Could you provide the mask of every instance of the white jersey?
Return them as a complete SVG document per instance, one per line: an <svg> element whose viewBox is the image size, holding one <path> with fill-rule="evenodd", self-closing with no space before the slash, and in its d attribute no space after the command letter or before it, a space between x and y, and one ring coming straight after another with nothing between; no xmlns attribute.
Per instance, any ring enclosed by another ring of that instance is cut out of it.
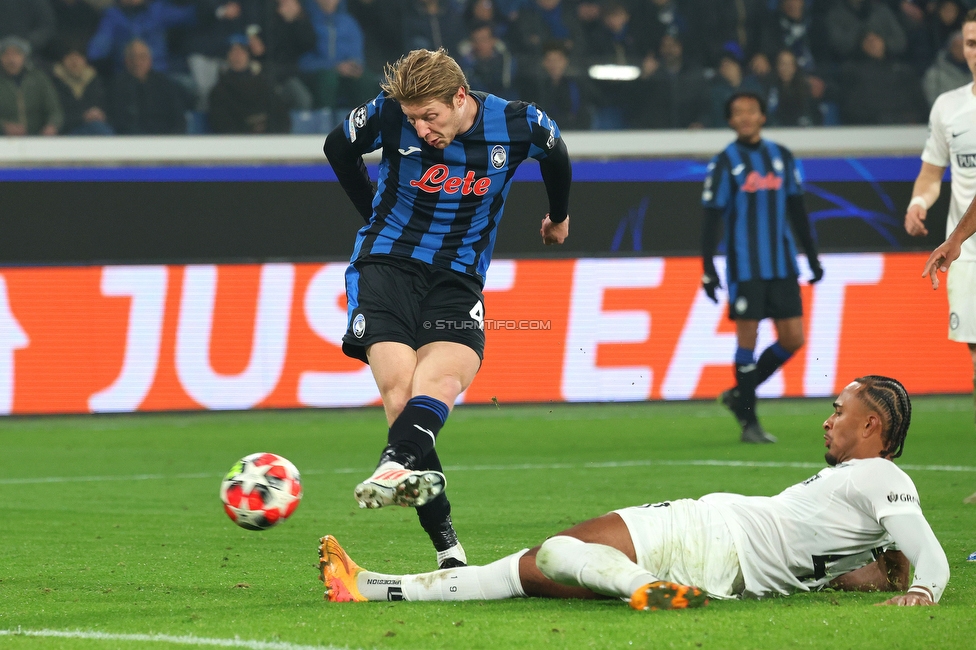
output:
<svg viewBox="0 0 976 650"><path fill-rule="evenodd" d="M895 548L893 540L882 524L882 519L892 515L909 514L922 515L917 491L909 476L889 460L878 458L853 460L821 470L818 474L771 497L750 496L722 493L705 495L699 500L717 507L731 531L738 555L745 589L742 595L756 597L814 589L843 574L873 562L875 550Z"/></svg>
<svg viewBox="0 0 976 650"><path fill-rule="evenodd" d="M921 158L924 162L941 167L951 167L951 197L947 223L946 235L950 234L960 220L976 194L976 98L973 94L973 82L961 87L941 94L934 103L930 113L929 134ZM976 262L976 237L971 237L963 243L959 261Z"/></svg>

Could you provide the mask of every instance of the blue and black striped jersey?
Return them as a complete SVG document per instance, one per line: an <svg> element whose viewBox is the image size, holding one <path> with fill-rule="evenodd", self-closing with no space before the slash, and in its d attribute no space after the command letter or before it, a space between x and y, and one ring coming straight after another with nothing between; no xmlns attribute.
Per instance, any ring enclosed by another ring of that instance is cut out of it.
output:
<svg viewBox="0 0 976 650"><path fill-rule="evenodd" d="M720 210L723 214L724 236L727 260L727 281L731 283L761 279L780 279L799 276L794 238L787 220L787 197L802 195L802 177L791 151L764 138L756 146L734 142L712 159L708 167L702 198L704 208Z"/></svg>
<svg viewBox="0 0 976 650"><path fill-rule="evenodd" d="M475 276L483 283L490 262L498 225L516 167L528 157L544 160L560 141L558 126L540 108L524 102L510 101L477 91L470 94L479 102L479 112L472 129L459 135L443 150L429 146L409 123L397 101L382 94L351 112L343 123L344 136L358 156L383 148L370 220L359 232L352 257L353 261L368 255L390 255L413 258L435 266Z"/></svg>

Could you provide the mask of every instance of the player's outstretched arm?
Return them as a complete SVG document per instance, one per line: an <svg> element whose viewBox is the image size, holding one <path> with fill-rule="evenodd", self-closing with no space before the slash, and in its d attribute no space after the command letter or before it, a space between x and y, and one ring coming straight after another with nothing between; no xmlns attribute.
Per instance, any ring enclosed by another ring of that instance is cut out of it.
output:
<svg viewBox="0 0 976 650"><path fill-rule="evenodd" d="M946 168L923 162L913 187L912 198L907 208L905 217L904 226L907 233L913 236L925 236L929 233L924 224L928 208L932 206L938 198L940 193L942 180Z"/></svg>
<svg viewBox="0 0 976 650"><path fill-rule="evenodd" d="M368 224L372 214L372 200L375 191L369 177L368 172L361 156L352 146L344 134L342 123L328 135L323 148L325 154L340 184L349 197L356 209Z"/></svg>
<svg viewBox="0 0 976 650"><path fill-rule="evenodd" d="M545 245L562 244L568 236L569 232L568 207L570 186L572 181L572 169L566 145L561 138L556 140L555 144L547 157L540 160L540 171L545 185L549 203L549 211L542 223L540 233Z"/></svg>
<svg viewBox="0 0 976 650"><path fill-rule="evenodd" d="M831 581L830 586L836 589L847 591L904 591L909 585L910 564L908 558L899 551L889 550L882 553L876 561L858 569L845 574Z"/></svg>
<svg viewBox="0 0 976 650"><path fill-rule="evenodd" d="M930 605L938 603L949 578L949 566L945 553L921 511L914 513L899 514L883 517L880 522L892 538L909 563L915 567L914 576L906 593L892 598L880 604L889 605Z"/></svg>
<svg viewBox="0 0 976 650"><path fill-rule="evenodd" d="M960 255L963 242L976 233L976 198L975 196L962 218L942 245L935 249L926 262L922 276L930 278L933 289L939 288L938 270L946 274L949 267Z"/></svg>
<svg viewBox="0 0 976 650"><path fill-rule="evenodd" d="M813 284L822 280L824 272L819 260L819 255L813 229L805 205L803 194L796 194L787 197L787 211L794 234L799 241L807 257L808 262L812 275L808 283Z"/></svg>
<svg viewBox="0 0 976 650"><path fill-rule="evenodd" d="M718 304L716 292L721 286L717 271L714 264L714 258L718 241L718 232L722 217L722 211L716 208L704 207L702 230L700 244L703 266L702 287L711 301Z"/></svg>

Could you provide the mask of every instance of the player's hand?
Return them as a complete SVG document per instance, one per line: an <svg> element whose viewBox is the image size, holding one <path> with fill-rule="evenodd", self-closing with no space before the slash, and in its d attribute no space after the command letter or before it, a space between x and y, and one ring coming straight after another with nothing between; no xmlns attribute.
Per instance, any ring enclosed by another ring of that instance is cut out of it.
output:
<svg viewBox="0 0 976 650"><path fill-rule="evenodd" d="M877 603L876 606L892 605L897 606L933 606L937 604L927 595L914 592L902 594L889 599L881 603Z"/></svg>
<svg viewBox="0 0 976 650"><path fill-rule="evenodd" d="M722 287L717 276L706 273L702 277L702 286L706 294L713 303L718 303L718 299L716 295L716 290Z"/></svg>
<svg viewBox="0 0 976 650"><path fill-rule="evenodd" d="M927 210L920 205L910 205L906 212L904 226L908 234L918 237L928 235L928 231L925 227L924 221L927 215Z"/></svg>
<svg viewBox="0 0 976 650"><path fill-rule="evenodd" d="M569 233L569 216L567 215L566 219L558 223L551 222L548 213L543 220L540 232L544 245L563 244Z"/></svg>
<svg viewBox="0 0 976 650"><path fill-rule="evenodd" d="M947 274L950 264L959 257L961 250L961 244L951 239L947 239L944 243L934 250L927 260L921 278L929 277L934 290L938 288L940 283L938 276L939 271Z"/></svg>
<svg viewBox="0 0 976 650"><path fill-rule="evenodd" d="M814 284L818 282L822 279L824 275L824 271L818 260L814 260L809 264L812 275L809 281L809 284Z"/></svg>

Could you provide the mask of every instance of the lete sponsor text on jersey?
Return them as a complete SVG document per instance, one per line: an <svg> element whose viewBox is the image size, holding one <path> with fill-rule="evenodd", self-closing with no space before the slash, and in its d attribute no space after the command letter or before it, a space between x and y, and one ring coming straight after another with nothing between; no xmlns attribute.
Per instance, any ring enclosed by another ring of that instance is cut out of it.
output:
<svg viewBox="0 0 976 650"><path fill-rule="evenodd" d="M754 170L749 173L741 187L741 191L752 193L762 190L778 190L782 187L783 179L771 172L763 176L758 172Z"/></svg>
<svg viewBox="0 0 976 650"><path fill-rule="evenodd" d="M464 195L474 194L478 196L484 196L488 191L492 182L489 177L476 178L473 170L468 170L464 177L456 176L451 176L449 166L442 164L437 164L430 167L419 180L411 180L409 185L428 193L437 193L442 190L448 194L454 194L459 191Z"/></svg>

